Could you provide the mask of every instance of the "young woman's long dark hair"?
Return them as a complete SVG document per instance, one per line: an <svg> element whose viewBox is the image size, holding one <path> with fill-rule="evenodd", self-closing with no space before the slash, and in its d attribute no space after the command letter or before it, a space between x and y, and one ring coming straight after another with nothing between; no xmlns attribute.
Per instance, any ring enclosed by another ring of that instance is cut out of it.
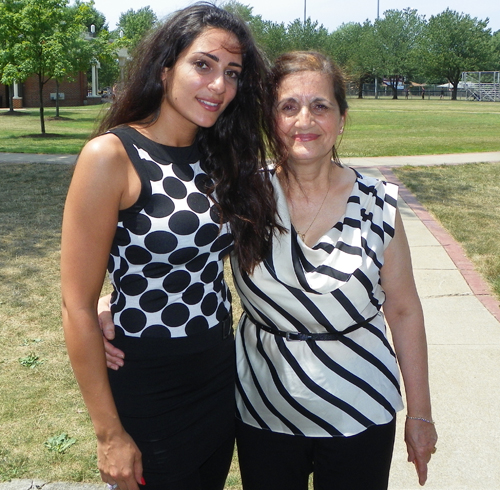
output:
<svg viewBox="0 0 500 490"><path fill-rule="evenodd" d="M209 3L201 2L176 12L144 41L138 49L125 86L121 89L99 128L97 134L101 134L111 128L122 124L133 123L151 124L157 119L164 94L162 75L164 69L173 67L180 55L205 29L218 28L234 34L239 41L243 63L236 96L211 128L199 128L197 138L203 157L203 166L215 182L211 192L215 191L222 220L229 221L235 241L235 248L241 269L249 273L267 254L272 236L276 228L276 205L266 163L266 143L273 147L276 141L272 119L272 104L267 83L269 72L267 62L256 45L246 24L236 16Z"/></svg>

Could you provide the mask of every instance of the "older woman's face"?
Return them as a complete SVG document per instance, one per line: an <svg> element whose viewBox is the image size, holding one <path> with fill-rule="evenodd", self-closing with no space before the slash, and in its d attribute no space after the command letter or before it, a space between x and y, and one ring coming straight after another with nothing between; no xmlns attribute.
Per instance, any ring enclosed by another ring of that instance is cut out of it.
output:
<svg viewBox="0 0 500 490"><path fill-rule="evenodd" d="M330 77L318 72L306 71L288 75L282 81L279 87L276 118L280 135L289 152L289 164L314 162L330 159L332 154L332 149L344 124L344 118L335 99Z"/></svg>

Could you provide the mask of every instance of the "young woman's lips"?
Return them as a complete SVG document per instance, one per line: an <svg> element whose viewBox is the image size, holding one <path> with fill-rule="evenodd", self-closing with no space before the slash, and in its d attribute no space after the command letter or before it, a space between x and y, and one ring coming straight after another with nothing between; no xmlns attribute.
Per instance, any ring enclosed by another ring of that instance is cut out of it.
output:
<svg viewBox="0 0 500 490"><path fill-rule="evenodd" d="M303 142L307 142L316 140L320 136L317 134L295 134L292 138L296 141Z"/></svg>
<svg viewBox="0 0 500 490"><path fill-rule="evenodd" d="M205 99L197 98L198 102L207 110L213 112L217 112L222 104L222 102Z"/></svg>

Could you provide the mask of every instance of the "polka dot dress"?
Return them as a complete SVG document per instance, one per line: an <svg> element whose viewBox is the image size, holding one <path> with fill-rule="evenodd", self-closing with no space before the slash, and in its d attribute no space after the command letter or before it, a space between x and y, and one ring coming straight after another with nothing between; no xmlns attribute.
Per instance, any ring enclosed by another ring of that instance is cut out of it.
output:
<svg viewBox="0 0 500 490"><path fill-rule="evenodd" d="M116 326L127 336L174 338L196 336L217 325L229 315L231 296L223 278L223 258L232 250L233 240L227 223L220 229L217 208L205 193L211 180L202 169L196 144L189 147L169 147L153 142L131 127L125 126L111 130L122 142L141 180L142 188L138 201L130 208L119 213L119 221L110 256L108 269L114 289L111 308Z"/></svg>

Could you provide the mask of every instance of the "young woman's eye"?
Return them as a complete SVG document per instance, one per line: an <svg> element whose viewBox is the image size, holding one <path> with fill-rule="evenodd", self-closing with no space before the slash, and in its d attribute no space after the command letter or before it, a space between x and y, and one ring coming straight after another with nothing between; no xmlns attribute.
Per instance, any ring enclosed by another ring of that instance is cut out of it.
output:
<svg viewBox="0 0 500 490"><path fill-rule="evenodd" d="M202 60L198 60L193 63L196 68L202 70L208 70L209 68L208 64L204 61Z"/></svg>
<svg viewBox="0 0 500 490"><path fill-rule="evenodd" d="M233 70L227 70L226 72L226 76L229 76L227 77L235 80L238 80L240 76L240 72Z"/></svg>

